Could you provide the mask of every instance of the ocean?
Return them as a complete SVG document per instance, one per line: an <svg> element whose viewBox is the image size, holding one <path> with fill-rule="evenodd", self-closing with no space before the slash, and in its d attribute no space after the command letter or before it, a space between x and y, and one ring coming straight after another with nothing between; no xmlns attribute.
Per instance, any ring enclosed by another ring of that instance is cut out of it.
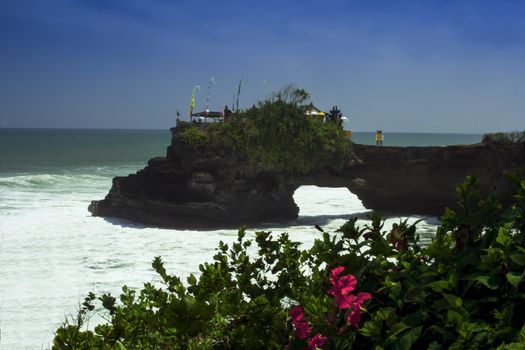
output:
<svg viewBox="0 0 525 350"><path fill-rule="evenodd" d="M184 279L191 273L198 274L198 264L211 260L219 241L230 243L236 239L236 230L195 231L150 228L120 220L92 217L87 209L91 200L102 199L110 189L112 177L128 175L142 169L150 158L165 155L170 139L169 130L86 130L52 129L0 129L0 349L51 349L54 331L64 321L66 316L74 314L88 292L118 294L123 285L139 289L143 282L159 281L150 265L154 257L161 256L169 273L176 274ZM335 230L354 214L368 211L358 198L345 188L321 188L313 186L303 186L296 191L294 198L300 209L298 220L279 225L270 224L262 229L277 233L288 232L293 239L302 242L304 248L309 247L320 234L313 226L319 224L329 231ZM389 133L385 131L384 145L413 146L464 144L481 142L481 135L455 134ZM439 221L435 217L410 217L411 222L422 219L418 227L423 239L430 239ZM359 143L374 144L374 133L354 132L353 140ZM388 218L386 227L402 218ZM260 228L251 228L247 231L252 234Z"/></svg>

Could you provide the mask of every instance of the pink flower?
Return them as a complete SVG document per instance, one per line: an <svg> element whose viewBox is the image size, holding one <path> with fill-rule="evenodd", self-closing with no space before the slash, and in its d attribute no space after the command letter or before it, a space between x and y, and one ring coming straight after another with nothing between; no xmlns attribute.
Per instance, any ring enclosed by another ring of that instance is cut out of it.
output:
<svg viewBox="0 0 525 350"><path fill-rule="evenodd" d="M390 242L391 242L395 250L399 251L401 250L403 246L403 242L394 234L392 234L390 238Z"/></svg>
<svg viewBox="0 0 525 350"><path fill-rule="evenodd" d="M327 339L327 337L323 336L319 333L317 333L308 342L308 344L310 348L310 350L314 350L321 347L322 346L326 343Z"/></svg>
<svg viewBox="0 0 525 350"><path fill-rule="evenodd" d="M370 293L364 293L360 292L354 299L351 308L352 306L352 310L350 313L347 318L347 322L353 326L357 328L358 328L362 314L362 309L361 307L363 302L364 302L372 297Z"/></svg>
<svg viewBox="0 0 525 350"><path fill-rule="evenodd" d="M344 266L340 266L333 268L331 271L331 275L332 275L330 280L334 285L335 281L339 279L339 276L344 270L345 269Z"/></svg>
<svg viewBox="0 0 525 350"><path fill-rule="evenodd" d="M361 317L363 311L361 307L364 302L372 297L370 293L365 293L361 292L356 295L350 293L355 290L357 283L357 279L352 275L347 275L340 277L341 273L345 270L342 265L331 270L331 276L330 281L332 285L328 292L331 295L335 297L335 301L339 309L351 309L351 310L347 317L348 323L356 327L358 327Z"/></svg>
<svg viewBox="0 0 525 350"><path fill-rule="evenodd" d="M293 322L297 322L302 320L304 316L304 312L302 307L301 305L297 305L290 309L290 312L289 312Z"/></svg>
<svg viewBox="0 0 525 350"><path fill-rule="evenodd" d="M350 313L347 318L347 322L351 325L357 328L359 327L359 325L362 313L360 309L356 308L354 308Z"/></svg>
<svg viewBox="0 0 525 350"><path fill-rule="evenodd" d="M311 328L308 322L303 321L304 313L303 309L301 305L297 305L290 309L290 315L292 319L292 323L296 330L296 336L300 339L304 339L309 336L311 332Z"/></svg>
<svg viewBox="0 0 525 350"><path fill-rule="evenodd" d="M331 276L330 280L332 285L328 292L331 295L335 297L336 303L340 309L345 309L351 307L353 300L350 294L355 288L357 286L357 282L356 278L352 275L348 275L340 277L339 276L344 270L344 266L340 266L331 270Z"/></svg>
<svg viewBox="0 0 525 350"><path fill-rule="evenodd" d="M333 269L332 268L330 281L332 284L332 288L330 289L333 293L340 292L346 295L353 291L357 285L357 281L355 277L351 275L348 275L340 277L339 276L344 269L344 266L340 266Z"/></svg>
<svg viewBox="0 0 525 350"><path fill-rule="evenodd" d="M312 329L308 323L309 322L296 322L298 323L294 323L294 325L296 329L296 334L297 338L302 339L303 339L307 338L310 334Z"/></svg>
<svg viewBox="0 0 525 350"><path fill-rule="evenodd" d="M355 295L344 295L340 293L338 293L334 295L335 299L335 301L339 309L346 309L350 308L353 304L354 303Z"/></svg>
<svg viewBox="0 0 525 350"><path fill-rule="evenodd" d="M340 293L346 295L350 293L354 290L357 285L357 281L355 277L352 275L348 275L341 277L337 282L337 286L340 291Z"/></svg>
<svg viewBox="0 0 525 350"><path fill-rule="evenodd" d="M355 301L355 305L356 304L360 305L367 300L371 299L372 295L370 293L364 292L359 292L357 296Z"/></svg>
<svg viewBox="0 0 525 350"><path fill-rule="evenodd" d="M394 223L392 226L392 229L389 236L390 240L394 248L395 249L399 251L404 248L406 242L406 238L404 236L403 231L399 231L399 225Z"/></svg>

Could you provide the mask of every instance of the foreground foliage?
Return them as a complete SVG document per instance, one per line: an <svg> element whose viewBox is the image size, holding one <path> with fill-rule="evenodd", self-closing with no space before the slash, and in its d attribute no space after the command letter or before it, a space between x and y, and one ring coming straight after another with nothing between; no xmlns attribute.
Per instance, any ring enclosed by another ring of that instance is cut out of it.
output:
<svg viewBox="0 0 525 350"><path fill-rule="evenodd" d="M429 245L420 244L416 226L403 221L387 230L381 217L373 213L370 224L359 227L354 219L347 221L334 235L323 231L310 249L304 250L285 233L276 237L269 232L257 232L254 239L248 239L244 230L240 229L237 241L230 246L221 242L213 262L200 265L200 277L190 275L186 283L167 273L160 258L155 259L153 267L162 279L161 287L146 283L140 292L124 287L119 301L109 295L96 296L90 293L86 298L75 321L71 320L57 330L53 349L170 349L177 348L200 349L318 348L329 349L523 349L525 345L525 229L525 180L519 181L513 203L504 207L494 193L483 199L477 191L477 181L470 177L457 188L460 211L446 210L435 237ZM109 321L91 331L83 328L84 321L94 312L104 315Z"/></svg>

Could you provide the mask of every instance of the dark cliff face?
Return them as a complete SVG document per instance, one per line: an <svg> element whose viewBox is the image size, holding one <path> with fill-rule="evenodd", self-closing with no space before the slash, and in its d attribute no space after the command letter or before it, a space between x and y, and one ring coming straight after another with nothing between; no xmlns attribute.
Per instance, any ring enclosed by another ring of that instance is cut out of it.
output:
<svg viewBox="0 0 525 350"><path fill-rule="evenodd" d="M295 187L286 182L282 175L254 169L243 156L208 145L196 149L182 142L180 130L172 129L172 143L167 152L167 156L151 159L147 167L133 175L114 178L112 188L104 200L92 202L88 210L96 216L118 217L152 226L175 228L214 228L235 227L266 222L280 222L296 218L299 210L293 199Z"/></svg>
<svg viewBox="0 0 525 350"><path fill-rule="evenodd" d="M299 209L293 200L293 193L299 186L310 184L326 187L347 187L361 199L367 208L393 214L412 214L442 215L445 206L454 206L456 201L455 186L468 175L476 175L483 183L482 191L489 192L494 186L504 194L509 192L510 186L503 176L505 171L525 164L524 149L501 149L489 144L441 147L383 147L355 145L344 168L338 173L329 172L317 173L291 179L279 174L262 170L248 163L247 159L235 152L210 145L194 148L182 142L180 129L176 128L172 130L172 142L165 157L150 159L147 167L132 175L114 178L112 187L105 199L91 203L88 210L95 216L123 218L150 226L174 228L221 228L291 220L297 218Z"/></svg>
<svg viewBox="0 0 525 350"><path fill-rule="evenodd" d="M506 150L499 149L487 144L478 144L444 147L381 147L354 145L355 152L363 162L348 170L348 176L354 179L347 187L361 199L366 207L387 213L404 214L441 215L446 207L454 207L457 199L454 187L463 181L467 175L473 175L481 181L481 192L487 194L494 188L505 196L509 193L512 185L504 176L505 172L525 163L525 156L520 149Z"/></svg>

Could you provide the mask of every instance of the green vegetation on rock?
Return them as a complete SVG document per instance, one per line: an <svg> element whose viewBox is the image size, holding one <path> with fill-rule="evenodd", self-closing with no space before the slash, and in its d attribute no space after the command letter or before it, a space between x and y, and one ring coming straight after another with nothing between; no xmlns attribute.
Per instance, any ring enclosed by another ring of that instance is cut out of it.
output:
<svg viewBox="0 0 525 350"><path fill-rule="evenodd" d="M119 300L109 295L96 296L90 292L76 317L57 329L53 349L283 349L419 349L523 349L525 345L525 262L525 181L514 177L517 187L513 203L502 204L495 193L485 198L479 194L477 180L469 176L457 189L459 211L446 209L435 237L429 245L420 244L416 226L402 221L387 230L379 214L370 215L370 223L360 228L352 218L333 234L320 229L320 236L310 249L301 249L299 242L292 241L286 233L276 236L269 232L256 232L254 238L248 238L244 229L239 230L237 241L230 246L221 242L213 261L200 265L200 276L190 275L185 283L167 272L160 258L154 260L153 267L162 279L161 285L147 283L138 291L124 287ZM90 330L84 328L85 322L95 311L109 321Z"/></svg>
<svg viewBox="0 0 525 350"><path fill-rule="evenodd" d="M525 146L525 131L520 132L508 132L490 133L483 135L482 142L484 144L490 144L503 149L513 148L521 146L521 147Z"/></svg>
<svg viewBox="0 0 525 350"><path fill-rule="evenodd" d="M225 147L239 152L247 157L251 164L263 169L288 174L306 174L313 171L326 170L340 170L343 166L345 159L349 156L350 144L341 127L331 122L324 122L317 118L306 115L306 111L311 105L307 103L310 95L305 91L288 87L276 93L271 99L259 103L248 110L237 112L229 122L212 124L199 128L203 131L199 134L196 127L191 127L183 133L183 140L194 147L202 146L207 143L212 147ZM208 136L205 142L202 138L202 132Z"/></svg>
<svg viewBox="0 0 525 350"><path fill-rule="evenodd" d="M182 134L182 140L187 144L194 148L198 148L203 146L207 143L208 138L204 130L196 125L191 125L190 127L186 128Z"/></svg>

